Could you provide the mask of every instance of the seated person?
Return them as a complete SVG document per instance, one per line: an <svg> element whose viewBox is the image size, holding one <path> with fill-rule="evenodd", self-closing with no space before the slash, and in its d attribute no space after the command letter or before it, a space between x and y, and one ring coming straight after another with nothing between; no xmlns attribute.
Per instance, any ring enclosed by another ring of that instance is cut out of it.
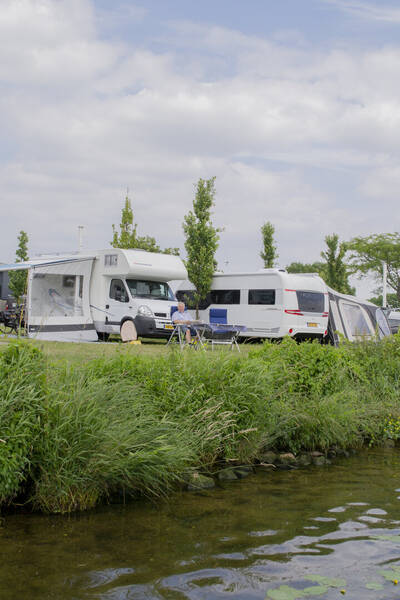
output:
<svg viewBox="0 0 400 600"><path fill-rule="evenodd" d="M186 341L190 344L192 340L191 335L191 331L190 327L185 327L185 325L189 325L194 321L191 315L185 308L185 304L182 302L178 302L177 309L172 315L171 319L174 324L178 323L184 325L180 328L185 334ZM196 330L192 330L194 336L196 334Z"/></svg>

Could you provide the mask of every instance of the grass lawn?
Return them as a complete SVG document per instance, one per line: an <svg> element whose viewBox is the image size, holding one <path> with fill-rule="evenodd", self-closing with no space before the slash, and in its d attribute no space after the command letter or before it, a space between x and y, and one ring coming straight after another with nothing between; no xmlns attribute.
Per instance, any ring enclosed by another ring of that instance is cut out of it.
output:
<svg viewBox="0 0 400 600"><path fill-rule="evenodd" d="M148 339L142 339L141 344L137 344L122 343L118 341L110 341L106 343L77 343L61 342L39 341L29 340L42 350L47 357L53 362L64 361L71 363L86 363L91 360L99 358L112 358L118 354L139 355L160 355L177 350L177 344L166 348L166 340ZM5 349L12 338L0 335L0 352ZM241 356L246 356L250 348L255 348L254 344L240 344ZM217 352L230 352L229 348L223 346L215 348ZM186 347L185 352L192 352L194 351ZM211 353L211 349L206 351Z"/></svg>

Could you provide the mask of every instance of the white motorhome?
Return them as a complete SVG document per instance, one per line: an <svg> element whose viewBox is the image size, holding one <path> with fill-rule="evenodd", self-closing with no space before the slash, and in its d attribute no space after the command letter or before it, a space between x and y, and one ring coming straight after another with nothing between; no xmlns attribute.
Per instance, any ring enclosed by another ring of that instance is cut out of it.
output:
<svg viewBox="0 0 400 600"><path fill-rule="evenodd" d="M274 268L247 273L218 273L214 275L210 293L200 307L200 318L209 323L215 309L226 311L226 322L233 325L242 325L247 328L239 335L250 338L281 338L287 335L300 339L324 338L327 334L329 305L326 284L317 274L289 274L283 269ZM194 288L190 281L182 282L176 293L178 299L190 302Z"/></svg>
<svg viewBox="0 0 400 600"><path fill-rule="evenodd" d="M1 270L28 270L28 281L26 311L27 335L40 339L74 341L106 339L110 333L119 334L125 339L135 339L139 336L154 337L167 337L173 328L171 322L171 308L176 305L176 299L167 281L186 279L187 273L181 259L177 256L147 252L142 250L130 250L112 248L85 254L75 254L60 256L48 256L12 265L2 265Z"/></svg>

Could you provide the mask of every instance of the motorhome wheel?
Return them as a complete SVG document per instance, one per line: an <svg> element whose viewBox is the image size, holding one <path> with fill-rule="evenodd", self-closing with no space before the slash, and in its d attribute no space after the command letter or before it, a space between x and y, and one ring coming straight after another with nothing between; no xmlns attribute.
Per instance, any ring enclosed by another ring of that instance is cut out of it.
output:
<svg viewBox="0 0 400 600"><path fill-rule="evenodd" d="M137 340L137 331L134 323L130 320L127 320L122 323L120 330L120 333L122 341L125 342L133 341Z"/></svg>

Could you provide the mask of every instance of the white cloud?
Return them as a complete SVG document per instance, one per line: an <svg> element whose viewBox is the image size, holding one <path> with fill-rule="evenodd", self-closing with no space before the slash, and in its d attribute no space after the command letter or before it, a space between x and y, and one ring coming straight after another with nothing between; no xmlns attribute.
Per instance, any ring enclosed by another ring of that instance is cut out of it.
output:
<svg viewBox="0 0 400 600"><path fill-rule="evenodd" d="M343 11L358 17L368 20L386 22L393 24L397 24L400 23L400 8L381 3L380 4L355 0L321 0L326 4L333 5Z"/></svg>

